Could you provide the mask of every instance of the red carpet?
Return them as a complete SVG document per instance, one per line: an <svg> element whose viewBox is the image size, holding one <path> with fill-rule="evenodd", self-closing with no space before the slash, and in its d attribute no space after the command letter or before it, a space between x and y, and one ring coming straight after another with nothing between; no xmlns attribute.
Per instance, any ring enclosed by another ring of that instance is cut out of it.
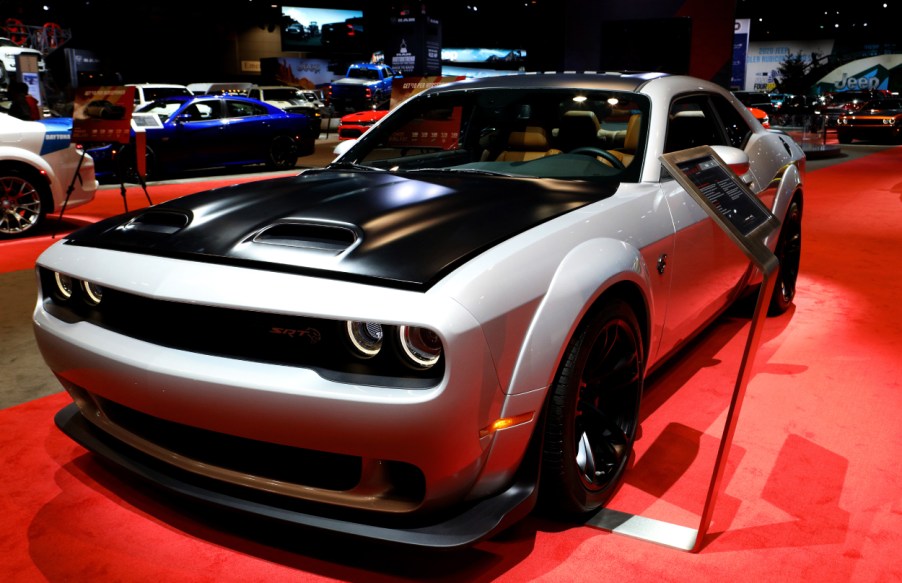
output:
<svg viewBox="0 0 902 583"><path fill-rule="evenodd" d="M902 148L894 149L809 173L806 195L802 268L795 310L767 322L733 445L712 528L700 554L691 554L587 527L567 525L532 517L501 536L463 553L437 556L330 541L311 533L274 530L263 524L224 520L178 505L108 469L54 428L52 417L68 400L62 393L0 411L0 571L8 581L226 582L335 580L350 581L626 581L873 582L902 581L902 565L895 554L902 544L902 439L900 382L902 346L901 276L895 262L902 238ZM696 528L749 322L732 316L721 319L679 363L662 371L652 381L646 397L636 462L610 507Z"/></svg>

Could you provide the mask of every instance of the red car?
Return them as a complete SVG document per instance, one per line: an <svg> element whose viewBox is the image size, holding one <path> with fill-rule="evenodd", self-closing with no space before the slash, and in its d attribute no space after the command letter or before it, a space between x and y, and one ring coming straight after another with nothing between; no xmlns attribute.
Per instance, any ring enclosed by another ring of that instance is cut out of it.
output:
<svg viewBox="0 0 902 583"><path fill-rule="evenodd" d="M346 115L341 117L338 129L339 140L357 139L373 125L384 117L389 112L386 110L365 110Z"/></svg>

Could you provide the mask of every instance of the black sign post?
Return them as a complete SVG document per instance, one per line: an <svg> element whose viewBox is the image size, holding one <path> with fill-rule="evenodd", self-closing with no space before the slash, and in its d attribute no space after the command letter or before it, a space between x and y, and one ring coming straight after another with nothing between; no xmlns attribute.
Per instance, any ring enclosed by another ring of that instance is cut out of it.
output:
<svg viewBox="0 0 902 583"><path fill-rule="evenodd" d="M779 227L780 223L758 198L716 153L710 146L704 146L661 155L661 161L672 177L679 182L764 275L725 423L698 530L649 518L604 508L586 523L607 530L693 552L700 550L711 521L716 499L719 492L741 407L775 283L774 277L779 267L778 260L765 244L766 237Z"/></svg>

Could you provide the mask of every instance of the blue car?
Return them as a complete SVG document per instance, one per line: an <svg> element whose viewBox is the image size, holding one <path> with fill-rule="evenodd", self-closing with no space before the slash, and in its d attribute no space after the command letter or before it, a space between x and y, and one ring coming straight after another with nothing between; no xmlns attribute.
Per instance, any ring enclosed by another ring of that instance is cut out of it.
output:
<svg viewBox="0 0 902 583"><path fill-rule="evenodd" d="M303 114L289 113L264 102L244 97L203 95L199 96L172 96L153 101L136 110L133 116L133 125L144 129L146 133L146 178L156 178L187 170L240 165L264 164L273 169L289 169L295 167L298 157L313 154L315 142L315 120ZM136 165L133 130L131 144L99 144L87 150L95 160L98 177L118 176L123 179L134 177Z"/></svg>

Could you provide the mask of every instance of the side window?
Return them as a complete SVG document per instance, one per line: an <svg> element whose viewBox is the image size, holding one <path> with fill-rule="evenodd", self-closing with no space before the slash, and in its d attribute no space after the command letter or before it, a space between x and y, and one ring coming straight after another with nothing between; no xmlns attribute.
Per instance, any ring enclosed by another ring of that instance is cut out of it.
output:
<svg viewBox="0 0 902 583"><path fill-rule="evenodd" d="M712 102L723 124L728 139L733 147L743 149L745 145L752 133L751 129L746 121L737 109L726 99L719 95L712 95Z"/></svg>
<svg viewBox="0 0 902 583"><path fill-rule="evenodd" d="M237 101L230 100L226 101L227 113L227 117L231 118L259 116L266 115L267 111L262 107L257 104Z"/></svg>
<svg viewBox="0 0 902 583"><path fill-rule="evenodd" d="M672 103L669 115L664 152L672 152L705 145L726 145L718 118L714 114L706 95L696 95L677 99Z"/></svg>
<svg viewBox="0 0 902 583"><path fill-rule="evenodd" d="M198 102L195 107L198 113L198 120L204 121L219 118L219 110L217 102Z"/></svg>

